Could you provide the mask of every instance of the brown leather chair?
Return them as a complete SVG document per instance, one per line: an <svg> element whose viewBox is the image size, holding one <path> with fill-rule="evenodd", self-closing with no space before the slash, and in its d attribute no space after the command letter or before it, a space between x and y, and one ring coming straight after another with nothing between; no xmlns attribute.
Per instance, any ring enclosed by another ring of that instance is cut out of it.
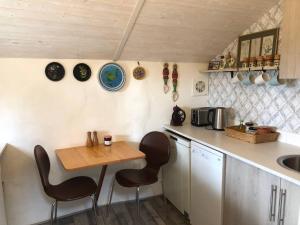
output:
<svg viewBox="0 0 300 225"><path fill-rule="evenodd" d="M142 169L126 169L118 171L115 175L112 185L108 203L107 208L107 216L110 208L114 188L116 180L120 186L125 187L136 187L137 214L139 215L139 196L140 186L149 185L154 183L158 181L158 174L161 166L165 164L169 161L170 153L170 143L166 135L160 132L155 131L149 133L145 135L140 143L139 148L146 156L146 166Z"/></svg>
<svg viewBox="0 0 300 225"><path fill-rule="evenodd" d="M94 180L91 178L83 176L75 177L65 181L57 185L53 185L49 183L50 161L48 155L44 148L40 145L36 145L34 149L34 154L37 165L42 183L44 190L48 196L55 200L51 207L51 225L53 224L53 221L57 221L57 209L58 201L69 201L81 199L86 197L90 197L92 201L93 210L95 215L96 224L97 224L96 203L94 199L94 195L96 191L97 186ZM55 215L53 219L53 217L55 211Z"/></svg>

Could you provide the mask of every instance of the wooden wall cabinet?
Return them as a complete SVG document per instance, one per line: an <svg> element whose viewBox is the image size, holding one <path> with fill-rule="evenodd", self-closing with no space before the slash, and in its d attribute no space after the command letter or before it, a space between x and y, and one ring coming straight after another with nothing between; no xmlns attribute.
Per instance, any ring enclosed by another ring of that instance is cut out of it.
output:
<svg viewBox="0 0 300 225"><path fill-rule="evenodd" d="M235 159L228 157L227 159L226 172L225 196L224 205L224 225L299 225L300 221L300 187L285 180L275 176Z"/></svg>
<svg viewBox="0 0 300 225"><path fill-rule="evenodd" d="M300 7L300 0L284 0L283 5L283 20L281 30L282 37L281 52L280 74L280 78L291 79L300 79L300 21L299 17Z"/></svg>

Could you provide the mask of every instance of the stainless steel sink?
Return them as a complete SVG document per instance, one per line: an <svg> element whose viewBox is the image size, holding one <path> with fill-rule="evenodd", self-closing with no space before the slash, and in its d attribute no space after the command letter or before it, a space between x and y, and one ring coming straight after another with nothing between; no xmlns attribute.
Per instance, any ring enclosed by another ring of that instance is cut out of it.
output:
<svg viewBox="0 0 300 225"><path fill-rule="evenodd" d="M288 169L294 170L295 171L300 172L300 155L286 155L288 156L283 156L279 158L277 159L279 160L277 160L280 165Z"/></svg>

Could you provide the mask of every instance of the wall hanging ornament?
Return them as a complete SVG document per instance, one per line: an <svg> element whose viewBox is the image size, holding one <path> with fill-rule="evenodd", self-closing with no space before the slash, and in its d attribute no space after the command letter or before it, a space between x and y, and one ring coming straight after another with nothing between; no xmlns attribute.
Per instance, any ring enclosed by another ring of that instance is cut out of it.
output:
<svg viewBox="0 0 300 225"><path fill-rule="evenodd" d="M124 86L125 82L125 73L122 67L119 65L115 63L106 63L101 69L98 76L100 84L101 84L103 88L109 91L117 91L121 89Z"/></svg>
<svg viewBox="0 0 300 225"><path fill-rule="evenodd" d="M135 79L140 80L144 78L146 73L144 68L141 66L140 67L140 62L137 62L138 66L133 70L133 75Z"/></svg>
<svg viewBox="0 0 300 225"><path fill-rule="evenodd" d="M173 66L172 79L173 89L172 98L174 102L178 100L179 96L178 92L177 92L178 76L177 68L177 64L174 64Z"/></svg>
<svg viewBox="0 0 300 225"><path fill-rule="evenodd" d="M60 63L56 62L52 62L48 64L45 69L45 73L48 79L52 81L59 81L64 78L65 72L64 68Z"/></svg>
<svg viewBox="0 0 300 225"><path fill-rule="evenodd" d="M164 88L164 93L167 93L169 90L168 82L169 78L169 71L168 67L169 65L170 64L166 63L165 62L163 72Z"/></svg>
<svg viewBox="0 0 300 225"><path fill-rule="evenodd" d="M87 81L91 76L91 71L90 67L86 64L82 63L80 63L76 65L73 70L73 74L75 78L79 81L84 82L82 81Z"/></svg>

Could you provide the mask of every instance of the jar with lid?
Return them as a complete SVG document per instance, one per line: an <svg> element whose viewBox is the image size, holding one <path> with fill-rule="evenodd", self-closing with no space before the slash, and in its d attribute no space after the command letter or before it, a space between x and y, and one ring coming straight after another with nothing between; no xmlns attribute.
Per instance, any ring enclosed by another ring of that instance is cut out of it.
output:
<svg viewBox="0 0 300 225"><path fill-rule="evenodd" d="M279 56L278 54L274 56L274 66L275 66L279 67L280 63L280 54Z"/></svg>
<svg viewBox="0 0 300 225"><path fill-rule="evenodd" d="M257 63L257 67L263 67L264 65L264 58L262 56L258 56L256 57Z"/></svg>
<svg viewBox="0 0 300 225"><path fill-rule="evenodd" d="M266 55L265 57L264 55L265 66L273 66L273 61L274 57L271 55Z"/></svg>
<svg viewBox="0 0 300 225"><path fill-rule="evenodd" d="M250 57L249 60L249 67L256 67L256 66L257 61L256 63L256 57Z"/></svg>

